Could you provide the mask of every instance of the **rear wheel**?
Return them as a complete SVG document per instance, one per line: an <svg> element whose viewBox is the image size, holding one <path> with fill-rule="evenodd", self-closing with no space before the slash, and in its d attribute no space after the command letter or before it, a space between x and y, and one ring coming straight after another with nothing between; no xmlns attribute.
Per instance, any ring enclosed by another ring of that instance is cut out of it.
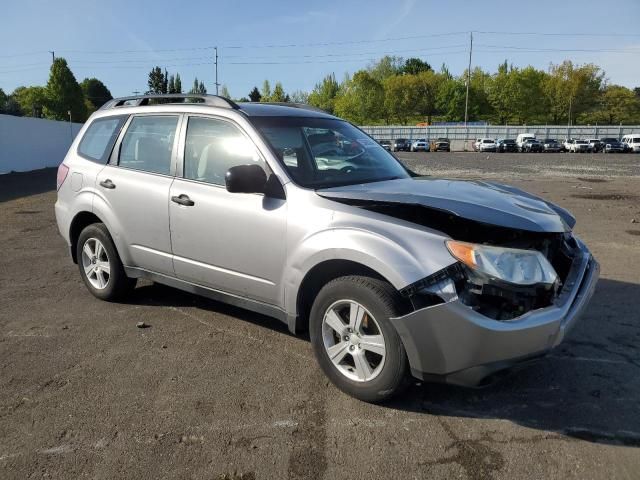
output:
<svg viewBox="0 0 640 480"><path fill-rule="evenodd" d="M400 300L394 288L386 282L368 277L348 276L332 280L320 290L311 309L310 320L310 336L315 355L323 371L336 386L351 396L367 402L381 402L398 393L406 383L407 361L402 341L389 319L401 314Z"/></svg>
<svg viewBox="0 0 640 480"><path fill-rule="evenodd" d="M86 286L93 295L103 300L112 301L122 298L135 287L136 280L127 277L112 239L105 225L101 223L94 223L84 228L80 234L76 248L78 264L81 276Z"/></svg>

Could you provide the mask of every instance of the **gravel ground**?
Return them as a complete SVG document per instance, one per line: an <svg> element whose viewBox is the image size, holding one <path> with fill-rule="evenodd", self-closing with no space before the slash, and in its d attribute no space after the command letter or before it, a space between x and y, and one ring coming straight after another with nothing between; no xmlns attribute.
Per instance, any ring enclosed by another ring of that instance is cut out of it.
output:
<svg viewBox="0 0 640 480"><path fill-rule="evenodd" d="M384 406L369 405L347 397L330 385L317 368L307 339L292 337L278 321L160 286L142 282L127 303L103 303L86 291L57 231L53 214L55 171L0 176L0 240L4 250L0 260L0 479L48 478L132 478L257 479L292 478L467 478L471 479L608 478L637 479L640 468L640 222L640 189L640 156L435 154L401 154L404 161L419 172L454 177L501 180L542 195L571 210L578 219L577 232L592 249L602 266L602 278L588 311L566 342L550 356L491 387L475 390L439 385L413 385L402 397ZM135 328L138 321L147 322L149 329Z"/></svg>

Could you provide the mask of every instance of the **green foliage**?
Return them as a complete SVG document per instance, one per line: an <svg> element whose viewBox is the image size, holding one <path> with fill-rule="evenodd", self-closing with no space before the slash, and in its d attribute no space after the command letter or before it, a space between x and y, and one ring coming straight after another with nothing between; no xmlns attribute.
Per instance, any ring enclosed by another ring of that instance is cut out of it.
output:
<svg viewBox="0 0 640 480"><path fill-rule="evenodd" d="M80 85L86 99L89 103L88 108L90 111L94 111L101 107L105 103L113 98L111 93L104 83L95 78L85 78Z"/></svg>
<svg viewBox="0 0 640 480"><path fill-rule="evenodd" d="M335 105L335 113L340 116L357 124L362 124L376 122L378 119L387 117L384 107L384 88L381 82L367 71L358 71L348 83L343 86L343 90L340 95L336 98Z"/></svg>
<svg viewBox="0 0 640 480"><path fill-rule="evenodd" d="M175 93L182 93L182 88L181 79L179 73L176 73L174 83L174 87Z"/></svg>
<svg viewBox="0 0 640 480"><path fill-rule="evenodd" d="M194 80L193 86L192 87L188 93L199 94L206 94L207 92L206 88L203 82L202 81L198 82L197 76Z"/></svg>
<svg viewBox="0 0 640 480"><path fill-rule="evenodd" d="M288 95L286 94L282 85L280 82L276 82L274 89L270 97L269 101L274 102L287 102L290 100Z"/></svg>
<svg viewBox="0 0 640 480"><path fill-rule="evenodd" d="M55 59L51 67L49 80L45 88L46 99L43 110L43 114L47 118L58 120L69 120L69 116L76 121L84 121L87 117L87 109L84 100L84 95L82 89L69 68L65 59L60 57Z"/></svg>
<svg viewBox="0 0 640 480"><path fill-rule="evenodd" d="M177 93L175 87L175 77L172 75L169 77L167 90L169 94Z"/></svg>
<svg viewBox="0 0 640 480"><path fill-rule="evenodd" d="M165 80L165 76L159 66L155 66L150 72L148 76L148 89L147 94L162 94L164 89L165 94L166 93Z"/></svg>
<svg viewBox="0 0 640 480"><path fill-rule="evenodd" d="M254 87L250 93L248 95L251 102L260 102L262 97L262 96L257 87Z"/></svg>
<svg viewBox="0 0 640 480"><path fill-rule="evenodd" d="M631 90L625 87L616 85L609 85L605 87L600 99L600 108L592 113L584 114L580 121L584 121L588 123L608 124L612 125L622 123L635 123L640 117L640 98Z"/></svg>
<svg viewBox="0 0 640 480"><path fill-rule="evenodd" d="M402 73L404 65L404 60L402 57L392 56L384 56L379 61L372 63L368 66L367 70L371 77L379 82L383 82L388 77Z"/></svg>
<svg viewBox="0 0 640 480"><path fill-rule="evenodd" d="M261 95L260 101L263 102L269 102L271 97L271 88L270 83L268 80L264 80L262 88L260 93Z"/></svg>
<svg viewBox="0 0 640 480"><path fill-rule="evenodd" d="M413 57L406 60L402 68L401 74L402 73L410 75L416 75L423 72L432 71L432 68L430 64L418 58Z"/></svg>
<svg viewBox="0 0 640 480"><path fill-rule="evenodd" d="M308 96L308 103L324 110L330 113L334 112L335 99L339 92L340 86L336 80L333 73L326 76L322 81L317 83L312 91Z"/></svg>
<svg viewBox="0 0 640 480"><path fill-rule="evenodd" d="M301 90L297 90L292 92L289 96L290 96L290 101L294 103L307 104L309 104L309 94L308 93Z"/></svg>
<svg viewBox="0 0 640 480"><path fill-rule="evenodd" d="M226 85L222 85L220 89L219 95L226 98L231 99L231 95Z"/></svg>

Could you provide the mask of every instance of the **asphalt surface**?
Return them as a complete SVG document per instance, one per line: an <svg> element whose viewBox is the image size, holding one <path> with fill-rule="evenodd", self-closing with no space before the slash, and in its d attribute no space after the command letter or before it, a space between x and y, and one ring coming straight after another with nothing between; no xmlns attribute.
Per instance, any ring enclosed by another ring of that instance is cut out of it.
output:
<svg viewBox="0 0 640 480"><path fill-rule="evenodd" d="M0 479L49 478L136 479L157 478L234 479L326 478L460 478L464 479L615 478L638 479L640 472L640 155L502 155L429 153L400 155L408 165L424 174L503 180L550 199L577 215L577 233L590 247L602 265L602 278L588 310L567 341L548 357L490 387L474 390L427 384L411 386L403 396L384 406L367 405L342 394L323 377L313 358L308 339L292 337L278 321L160 286L142 282L127 303L104 303L92 297L84 287L57 231L53 213L55 171L0 176L0 441ZM150 328L135 328L138 321L145 321Z"/></svg>

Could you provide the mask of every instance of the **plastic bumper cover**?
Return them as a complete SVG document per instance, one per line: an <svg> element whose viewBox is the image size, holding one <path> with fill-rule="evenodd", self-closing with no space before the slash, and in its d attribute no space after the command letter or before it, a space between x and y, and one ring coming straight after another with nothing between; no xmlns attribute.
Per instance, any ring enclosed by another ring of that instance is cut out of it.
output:
<svg viewBox="0 0 640 480"><path fill-rule="evenodd" d="M532 358L542 356L560 343L581 315L593 293L599 274L599 265L586 248L579 242L579 249L561 292L551 306L529 312L511 321L499 321L488 318L465 305L458 299L412 312L404 316L391 319L403 342L413 375L417 378L425 380L435 380L464 385L477 385L486 377L498 371L507 369Z"/></svg>

